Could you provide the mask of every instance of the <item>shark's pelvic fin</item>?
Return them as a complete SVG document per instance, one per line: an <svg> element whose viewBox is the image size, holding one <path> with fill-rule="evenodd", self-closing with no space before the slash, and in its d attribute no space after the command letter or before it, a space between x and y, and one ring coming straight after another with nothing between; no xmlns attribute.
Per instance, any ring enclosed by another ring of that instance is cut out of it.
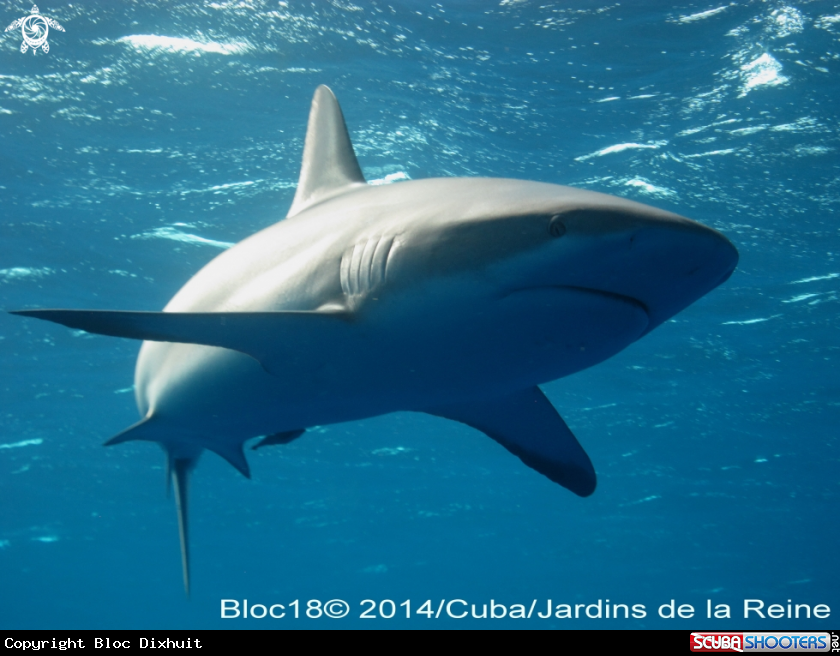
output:
<svg viewBox="0 0 840 656"><path fill-rule="evenodd" d="M251 478L250 468L244 454L243 448L244 440L236 445L223 440L218 440L210 444L203 445L208 449L211 450L223 458L235 468L244 476L249 479Z"/></svg>
<svg viewBox="0 0 840 656"><path fill-rule="evenodd" d="M172 483L174 488L178 520L183 576L186 595L190 596L190 570L189 547L188 518L188 483L189 475L196 462L196 458L181 458L175 457L168 453L167 457L169 461L167 467L171 473Z"/></svg>
<svg viewBox="0 0 840 656"><path fill-rule="evenodd" d="M159 437L154 435L151 428L150 421L151 417L147 416L104 442L102 446L114 446L125 442L138 440L145 441L159 441Z"/></svg>
<svg viewBox="0 0 840 656"><path fill-rule="evenodd" d="M521 459L525 464L578 495L584 497L592 494L596 486L596 474L589 458L561 417L537 386L505 397L426 410L428 413L455 420L473 427L485 433Z"/></svg>
<svg viewBox="0 0 840 656"><path fill-rule="evenodd" d="M297 429L277 433L263 437L259 442L252 447L253 451L266 446L288 444L302 435L306 429Z"/></svg>
<svg viewBox="0 0 840 656"><path fill-rule="evenodd" d="M317 203L355 187L366 184L365 180L356 158L340 106L332 91L322 84L316 89L311 106L299 181L295 197L288 215L290 217Z"/></svg>
<svg viewBox="0 0 840 656"><path fill-rule="evenodd" d="M11 313L50 321L92 333L143 340L200 344L237 350L254 358L270 373L280 374L286 358L293 357L302 348L312 347L327 340L340 339L340 335L329 333L341 329L345 320L352 319L352 313L340 309L325 311L187 313L49 309L15 311ZM138 433L126 434L140 427L141 421L106 443L114 444L133 439L145 439Z"/></svg>

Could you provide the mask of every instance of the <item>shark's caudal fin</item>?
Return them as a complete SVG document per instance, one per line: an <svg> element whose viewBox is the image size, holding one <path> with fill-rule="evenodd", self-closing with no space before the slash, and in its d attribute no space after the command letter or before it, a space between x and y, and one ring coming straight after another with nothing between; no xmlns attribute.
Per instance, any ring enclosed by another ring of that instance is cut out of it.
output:
<svg viewBox="0 0 840 656"><path fill-rule="evenodd" d="M177 513L184 583L186 594L190 595L190 572L188 510L188 488L189 476L204 449L212 450L226 460L246 477L250 479L250 470L243 451L243 442L230 442L222 440L210 440L205 444L197 444L191 441L181 442L172 439L166 428L156 421L153 416L148 416L105 442L104 446L111 446L134 440L158 442L166 453L167 497L174 488Z"/></svg>
<svg viewBox="0 0 840 656"><path fill-rule="evenodd" d="M184 586L188 598L190 594L190 570L189 547L188 518L188 483L189 475L197 460L196 458L181 458L173 457L172 454L167 454L168 460L168 468L171 473L172 484L174 488L177 512Z"/></svg>
<svg viewBox="0 0 840 656"><path fill-rule="evenodd" d="M366 183L356 158L342 112L337 100L329 87L322 85L316 89L311 106L299 181L295 197L288 216L294 216L312 205Z"/></svg>
<svg viewBox="0 0 840 656"><path fill-rule="evenodd" d="M556 410L537 386L529 389L500 398L427 410L427 413L455 420L473 427L485 433L521 459L525 464L578 495L584 497L591 495L596 488L596 474L589 458Z"/></svg>

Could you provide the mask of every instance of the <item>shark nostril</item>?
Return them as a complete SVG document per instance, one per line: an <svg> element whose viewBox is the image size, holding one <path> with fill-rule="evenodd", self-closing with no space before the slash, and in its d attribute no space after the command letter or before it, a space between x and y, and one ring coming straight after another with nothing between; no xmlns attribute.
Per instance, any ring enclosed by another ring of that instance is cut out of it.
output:
<svg viewBox="0 0 840 656"><path fill-rule="evenodd" d="M562 220L560 215L553 215L549 222L549 232L552 237L557 238L562 237L566 232L566 227Z"/></svg>

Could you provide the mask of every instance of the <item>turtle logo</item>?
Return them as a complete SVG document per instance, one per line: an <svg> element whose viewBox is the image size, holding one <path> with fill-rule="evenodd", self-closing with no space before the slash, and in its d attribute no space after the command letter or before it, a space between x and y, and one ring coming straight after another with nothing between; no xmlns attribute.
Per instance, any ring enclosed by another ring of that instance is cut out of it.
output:
<svg viewBox="0 0 840 656"><path fill-rule="evenodd" d="M47 41L48 32L50 27L63 32L66 30L55 20L41 15L37 5L33 5L29 16L25 16L18 19L11 23L5 30L5 32L21 28L23 39L20 49L22 53L26 53L29 48L32 48L33 55L40 47L44 53L49 53L49 45Z"/></svg>

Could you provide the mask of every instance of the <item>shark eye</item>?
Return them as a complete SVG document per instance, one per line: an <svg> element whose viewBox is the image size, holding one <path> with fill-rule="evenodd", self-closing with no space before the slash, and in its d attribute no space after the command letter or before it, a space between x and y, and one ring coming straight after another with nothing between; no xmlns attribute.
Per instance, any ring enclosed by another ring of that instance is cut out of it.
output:
<svg viewBox="0 0 840 656"><path fill-rule="evenodd" d="M555 215L550 218L549 224L549 232L552 237L557 238L562 237L566 232L566 226L562 221L560 215Z"/></svg>

